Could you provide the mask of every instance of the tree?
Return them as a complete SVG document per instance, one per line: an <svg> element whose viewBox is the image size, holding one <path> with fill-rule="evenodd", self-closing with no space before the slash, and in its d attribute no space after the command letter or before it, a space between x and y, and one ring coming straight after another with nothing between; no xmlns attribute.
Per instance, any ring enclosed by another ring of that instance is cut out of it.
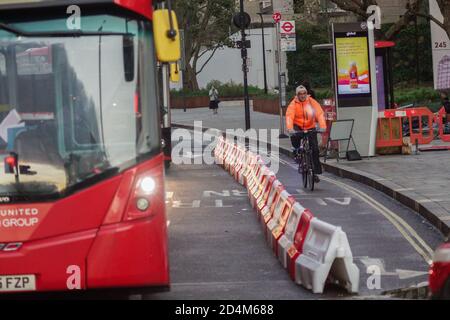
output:
<svg viewBox="0 0 450 320"><path fill-rule="evenodd" d="M442 23L428 13L428 5L424 11L424 0L409 0L406 5L406 12L399 18L397 22L392 25L390 29L380 36L388 40L392 39L404 28L417 17L422 17L433 21L445 30L448 36L450 37L450 0L437 0L439 6L444 17L444 21ZM329 0L342 9L354 13L363 20L367 20L371 16L367 12L367 8L371 5L378 5L376 0Z"/></svg>
<svg viewBox="0 0 450 320"><path fill-rule="evenodd" d="M199 90L197 76L211 59L218 48L231 44L229 39L232 17L236 9L234 0L175 0L174 6L179 22L180 28L184 30L184 36L186 69L184 73L184 82L186 87L190 90ZM199 63L199 58L206 55L208 57L200 67Z"/></svg>

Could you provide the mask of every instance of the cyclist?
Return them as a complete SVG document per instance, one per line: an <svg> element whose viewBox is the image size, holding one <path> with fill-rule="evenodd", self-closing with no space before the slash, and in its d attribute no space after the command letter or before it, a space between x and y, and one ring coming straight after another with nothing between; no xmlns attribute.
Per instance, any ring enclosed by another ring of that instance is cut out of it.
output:
<svg viewBox="0 0 450 320"><path fill-rule="evenodd" d="M322 173L322 170L319 158L319 147L317 137L317 131L321 132L325 132L326 128L326 123L323 110L318 102L309 95L307 89L301 85L296 88L296 96L290 103L286 112L286 128L291 137L291 142L295 152L299 149L302 136L298 134L293 134L297 131L308 131L316 128L317 123L319 127L318 131L314 130L308 136L309 141L312 151L314 175L314 181L319 183L320 179L317 175Z"/></svg>

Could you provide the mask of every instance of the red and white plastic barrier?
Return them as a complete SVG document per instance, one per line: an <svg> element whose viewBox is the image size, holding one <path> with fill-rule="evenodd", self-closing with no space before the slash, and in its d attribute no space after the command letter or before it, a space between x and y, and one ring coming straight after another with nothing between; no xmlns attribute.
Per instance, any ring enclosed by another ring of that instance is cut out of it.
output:
<svg viewBox="0 0 450 320"><path fill-rule="evenodd" d="M280 210L283 203L282 204L281 195L284 190L285 192L284 186L280 183L278 183L278 184L274 189L273 197L270 206L264 206L260 213L260 218L263 230L265 232L265 236L267 235L266 230L266 226L268 222L272 219L274 213Z"/></svg>
<svg viewBox="0 0 450 320"><path fill-rule="evenodd" d="M267 168L265 174L264 174L260 183L257 188L256 187L250 198L250 202L251 202L253 208L257 208L258 203L264 194L272 178L272 183L276 178L276 177L274 173Z"/></svg>
<svg viewBox="0 0 450 320"><path fill-rule="evenodd" d="M306 239L303 245L303 252L298 258L295 263L295 279L296 283L300 284L316 293L322 293L327 279L346 288L350 292L357 293L359 286L359 270L353 262L353 256L345 233L340 228L317 219L312 219L311 221Z"/></svg>
<svg viewBox="0 0 450 320"><path fill-rule="evenodd" d="M288 271L290 276L296 283L300 284L316 293L322 293L326 282L329 281L344 286L349 292L357 293L359 286L359 270L354 263L347 237L341 228L324 222L314 217L310 211L302 207L285 189L281 182L277 180L275 174L266 167L260 156L237 146L234 142L220 137L213 153L217 162L225 168L238 182L247 187L251 204L255 209L261 222L268 243L283 266Z"/></svg>
<svg viewBox="0 0 450 320"><path fill-rule="evenodd" d="M277 196L277 190L278 190L280 186L282 186L281 182L275 179L272 182L269 189L266 188L266 191L264 195L258 202L256 210L257 211L258 219L264 221L262 218L264 216L264 212L270 212L270 208L275 201Z"/></svg>
<svg viewBox="0 0 450 320"><path fill-rule="evenodd" d="M286 260L287 269L291 279L295 281L295 264L297 259L303 252L303 245L305 240L308 233L309 228L311 220L314 219L313 214L306 208L302 213L299 221L296 227L293 242L287 249Z"/></svg>
<svg viewBox="0 0 450 320"><path fill-rule="evenodd" d="M278 248L277 250L278 254L278 258L284 268L288 269L287 259L288 251L290 247L294 245L294 239L303 213L306 209L297 202L293 206L291 212L287 221L284 233L278 240Z"/></svg>
<svg viewBox="0 0 450 320"><path fill-rule="evenodd" d="M272 219L268 222L267 227L267 240L270 248L272 248L276 256L278 252L278 242L279 238L283 235L286 224L289 217L291 213L293 206L295 203L295 198L289 194L285 200L282 193L281 199L285 202L283 208L278 216L274 214Z"/></svg>

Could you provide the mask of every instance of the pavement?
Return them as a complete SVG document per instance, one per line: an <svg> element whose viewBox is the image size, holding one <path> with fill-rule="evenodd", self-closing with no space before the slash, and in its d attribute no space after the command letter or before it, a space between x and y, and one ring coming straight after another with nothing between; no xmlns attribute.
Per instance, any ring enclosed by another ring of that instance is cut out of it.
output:
<svg viewBox="0 0 450 320"><path fill-rule="evenodd" d="M339 161L328 159L324 166L325 170L341 177L348 178L365 184L383 192L389 196L415 211L425 218L445 236L450 236L450 194L448 190L450 178L450 170L448 166L450 162L450 151L429 151L411 155L389 155L373 157L351 162L344 160ZM219 108L219 112L216 116L207 108L187 109L185 113L182 109L172 111L172 123L188 127L194 125L194 121L201 121L202 128L214 128L224 131L228 129L241 129L245 128L244 113L243 105L235 106L229 105ZM251 128L258 129L279 129L280 125L279 116L250 111ZM289 139L279 139L280 153L290 154L291 147Z"/></svg>

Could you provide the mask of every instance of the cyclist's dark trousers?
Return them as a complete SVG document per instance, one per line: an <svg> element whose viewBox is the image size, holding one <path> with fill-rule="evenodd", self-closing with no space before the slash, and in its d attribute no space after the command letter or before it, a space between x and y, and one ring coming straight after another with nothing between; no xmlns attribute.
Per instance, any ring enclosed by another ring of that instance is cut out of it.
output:
<svg viewBox="0 0 450 320"><path fill-rule="evenodd" d="M309 144L311 148L312 152L313 162L314 172L317 174L322 174L322 168L320 163L319 154L319 148L317 136L317 132L314 132L308 135L309 139ZM301 136L297 135L293 135L292 137L291 135L291 140L292 146L296 149L300 148ZM294 125L294 129L297 131L301 131L301 130L298 126Z"/></svg>

